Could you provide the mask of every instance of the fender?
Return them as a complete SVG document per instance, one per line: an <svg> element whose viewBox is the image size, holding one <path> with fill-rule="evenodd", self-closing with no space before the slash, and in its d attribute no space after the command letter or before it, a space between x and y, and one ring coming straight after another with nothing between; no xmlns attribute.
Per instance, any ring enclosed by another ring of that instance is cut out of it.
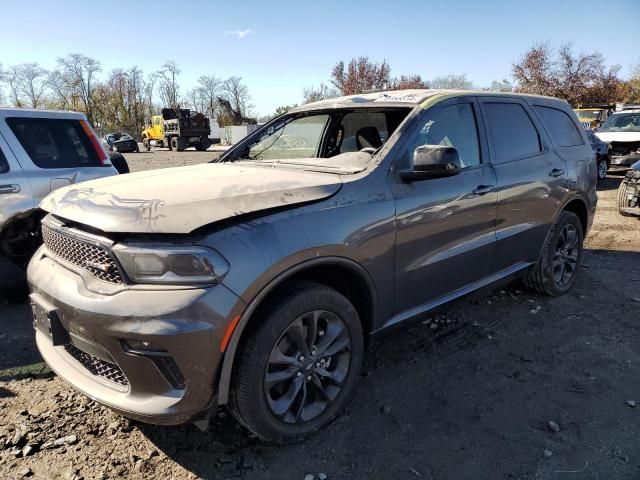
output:
<svg viewBox="0 0 640 480"><path fill-rule="evenodd" d="M372 317L376 319L377 305L377 299L375 286L368 272L356 262L344 257L320 257L304 261L283 271L266 285L259 292L249 303L237 324L226 348L218 382L218 404L223 405L228 402L231 376L236 353L241 337L253 314L265 298L277 287L296 274L309 268L321 265L339 265L351 269L365 281L372 300Z"/></svg>

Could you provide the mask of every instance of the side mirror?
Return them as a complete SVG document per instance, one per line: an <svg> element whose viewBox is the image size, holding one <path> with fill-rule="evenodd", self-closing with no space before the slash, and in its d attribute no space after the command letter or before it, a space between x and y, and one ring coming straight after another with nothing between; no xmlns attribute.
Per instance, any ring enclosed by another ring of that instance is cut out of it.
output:
<svg viewBox="0 0 640 480"><path fill-rule="evenodd" d="M462 166L459 155L456 149L448 146L434 145L424 145L416 148L413 157L413 165L411 169L401 171L400 174L402 179L407 182L426 179L441 178L456 175L461 171Z"/></svg>

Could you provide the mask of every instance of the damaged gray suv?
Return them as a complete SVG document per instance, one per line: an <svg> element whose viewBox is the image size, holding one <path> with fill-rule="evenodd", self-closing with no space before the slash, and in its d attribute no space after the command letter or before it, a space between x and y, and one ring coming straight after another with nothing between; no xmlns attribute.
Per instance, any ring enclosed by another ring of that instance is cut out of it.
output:
<svg viewBox="0 0 640 480"><path fill-rule="evenodd" d="M480 288L520 277L542 294L561 295L572 287L579 267L583 240L592 223L596 202L596 166L590 144L568 104L552 98L462 91L412 90L341 97L296 108L264 125L212 164L153 171L92 181L58 190L44 199L43 244L28 266L37 345L50 368L81 392L129 417L158 424L205 423L215 409L225 404L242 425L262 438L276 443L297 440L319 429L338 416L358 378L368 338Z"/></svg>

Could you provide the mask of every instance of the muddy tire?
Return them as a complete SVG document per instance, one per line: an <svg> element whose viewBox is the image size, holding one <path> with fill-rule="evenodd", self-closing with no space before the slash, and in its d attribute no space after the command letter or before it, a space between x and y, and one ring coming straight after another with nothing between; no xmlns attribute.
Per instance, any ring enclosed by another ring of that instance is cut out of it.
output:
<svg viewBox="0 0 640 480"><path fill-rule="evenodd" d="M122 154L118 152L108 152L111 162L112 166L117 170L119 174L125 174L130 173L130 169L126 160Z"/></svg>
<svg viewBox="0 0 640 480"><path fill-rule="evenodd" d="M304 283L288 289L277 296L259 313L260 318L256 328L244 339L236 356L229 406L234 416L241 424L264 440L277 443L288 443L300 440L324 427L336 418L344 406L357 380L361 368L364 350L362 328L357 312L348 299L333 289L314 283Z"/></svg>
<svg viewBox="0 0 640 480"><path fill-rule="evenodd" d="M578 271L582 255L584 235L582 225L576 214L563 210L552 227L545 244L540 259L530 271L525 279L525 284L531 289L539 293L553 296L557 296L567 293L572 287Z"/></svg>

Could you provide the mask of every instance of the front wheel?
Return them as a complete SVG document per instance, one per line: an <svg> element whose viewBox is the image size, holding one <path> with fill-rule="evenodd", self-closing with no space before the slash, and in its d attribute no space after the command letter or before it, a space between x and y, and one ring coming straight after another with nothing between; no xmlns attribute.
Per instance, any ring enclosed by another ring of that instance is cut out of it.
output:
<svg viewBox="0 0 640 480"><path fill-rule="evenodd" d="M553 296L559 296L569 291L572 287L576 277L582 255L584 234L582 225L576 214L563 210L552 227L545 244L541 257L525 279L526 285L537 292Z"/></svg>
<svg viewBox="0 0 640 480"><path fill-rule="evenodd" d="M237 356L229 406L239 422L264 440L280 443L287 443L301 439L315 432L335 419L344 405L357 380L362 364L364 348L362 327L357 312L347 298L331 288L313 283L304 283L287 291L273 300L260 315L258 326L244 342Z"/></svg>
<svg viewBox="0 0 640 480"><path fill-rule="evenodd" d="M151 147L150 142L148 138L143 138L143 146L147 152L151 150Z"/></svg>

